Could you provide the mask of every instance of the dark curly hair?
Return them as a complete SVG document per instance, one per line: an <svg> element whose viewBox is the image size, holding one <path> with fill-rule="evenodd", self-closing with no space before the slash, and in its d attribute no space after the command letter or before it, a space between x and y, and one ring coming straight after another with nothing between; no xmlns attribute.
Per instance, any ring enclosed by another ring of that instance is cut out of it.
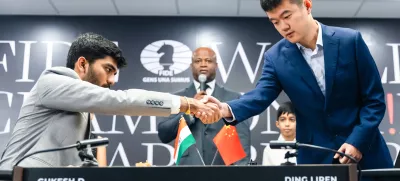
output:
<svg viewBox="0 0 400 181"><path fill-rule="evenodd" d="M74 69L75 64L78 59L82 56L86 58L89 62L89 65L93 63L98 59L104 58L108 56L112 57L116 62L118 68L126 67L127 63L125 59L122 55L121 49L114 44L114 43L100 35L93 33L86 33L79 36L72 44L69 50L67 58L67 62L66 66L69 68Z"/></svg>

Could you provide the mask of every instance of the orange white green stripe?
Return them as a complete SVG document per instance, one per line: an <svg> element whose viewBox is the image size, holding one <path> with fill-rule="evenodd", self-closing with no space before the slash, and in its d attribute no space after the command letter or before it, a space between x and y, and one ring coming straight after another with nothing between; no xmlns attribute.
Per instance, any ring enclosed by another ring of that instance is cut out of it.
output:
<svg viewBox="0 0 400 181"><path fill-rule="evenodd" d="M186 123L185 119L183 117L180 119L179 126L177 136L175 140L174 160L177 166L178 164L179 166L180 159L183 154L188 148L196 143L195 139Z"/></svg>

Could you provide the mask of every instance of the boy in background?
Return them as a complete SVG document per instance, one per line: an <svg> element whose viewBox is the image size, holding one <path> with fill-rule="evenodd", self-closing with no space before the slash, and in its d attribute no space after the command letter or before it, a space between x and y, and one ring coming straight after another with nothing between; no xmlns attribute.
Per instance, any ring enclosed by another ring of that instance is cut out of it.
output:
<svg viewBox="0 0 400 181"><path fill-rule="evenodd" d="M276 124L277 128L280 130L280 137L279 135L278 141L296 141L296 117L294 109L291 102L286 102L282 104L281 104L277 112L277 119ZM293 152L296 150L284 149L272 149L268 146L264 149L263 156L263 160L262 165L280 165L285 162L286 162L285 155L288 151ZM289 162L296 163L297 163L296 158L297 157L291 157L293 158L289 158Z"/></svg>

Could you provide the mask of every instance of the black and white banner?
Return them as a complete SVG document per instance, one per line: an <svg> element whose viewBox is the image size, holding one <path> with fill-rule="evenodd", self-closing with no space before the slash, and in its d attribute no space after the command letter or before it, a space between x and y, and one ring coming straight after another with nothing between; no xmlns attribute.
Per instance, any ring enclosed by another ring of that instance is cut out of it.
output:
<svg viewBox="0 0 400 181"><path fill-rule="evenodd" d="M116 43L122 50L128 61L128 66L119 72L117 82L113 89L137 88L167 92L174 92L187 87L192 78L190 70L191 52L199 46L210 46L216 51L218 63L217 82L231 89L242 93L253 89L260 75L263 63L262 54L282 38L266 18L233 18L157 17L92 17L0 16L0 152L2 152L17 118L24 96L28 93L43 70L53 66L65 66L68 49L74 39L81 33L94 32L102 35ZM400 20L338 19L319 19L323 24L351 28L361 31L363 36L369 47L381 74L386 96L388 108L380 127L390 149L393 159L400 149L400 114L396 111L400 105L400 74L399 55L400 37L398 33L400 26ZM158 117L141 117L96 115L96 119L93 123L94 133L110 139L110 144L107 148L108 163L113 166L120 165L129 166L141 161L147 160L154 165L172 165L173 144L163 144L158 140L157 129ZM276 111L280 103L289 99L283 93L263 113L252 118L251 128L252 132L252 158L261 164L263 150L269 141L278 138L279 133L275 125Z"/></svg>

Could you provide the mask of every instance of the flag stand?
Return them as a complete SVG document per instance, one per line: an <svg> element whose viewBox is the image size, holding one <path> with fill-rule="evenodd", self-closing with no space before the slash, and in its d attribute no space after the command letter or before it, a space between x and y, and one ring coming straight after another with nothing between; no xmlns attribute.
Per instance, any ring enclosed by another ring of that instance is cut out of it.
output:
<svg viewBox="0 0 400 181"><path fill-rule="evenodd" d="M197 151L201 161L202 161L203 165L204 167L205 165L205 164L201 155L196 145L196 149Z"/></svg>
<svg viewBox="0 0 400 181"><path fill-rule="evenodd" d="M183 153L187 152L189 147L195 145L198 153L203 164L204 166L205 164L196 145L196 141L187 124L183 116L181 114L181 118L179 121L178 131L177 135L175 139L175 143L174 158L175 162L178 166L179 163L178 162L182 156ZM179 150L181 149L183 149L184 150ZM177 152L178 149L179 151Z"/></svg>
<svg viewBox="0 0 400 181"><path fill-rule="evenodd" d="M214 157L211 164L212 166L216 158L218 151L217 149L214 156Z"/></svg>

